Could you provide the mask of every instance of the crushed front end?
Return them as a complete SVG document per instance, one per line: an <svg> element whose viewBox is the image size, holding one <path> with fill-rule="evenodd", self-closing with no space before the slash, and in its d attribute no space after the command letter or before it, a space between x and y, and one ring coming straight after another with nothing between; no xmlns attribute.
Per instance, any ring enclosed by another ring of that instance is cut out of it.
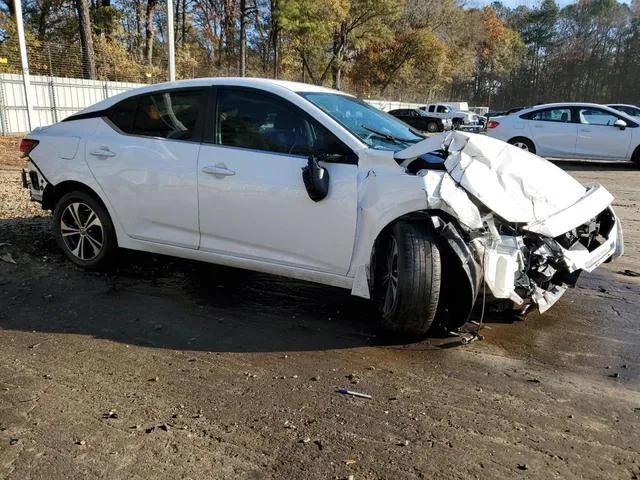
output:
<svg viewBox="0 0 640 480"><path fill-rule="evenodd" d="M581 271L591 271L604 262L623 254L622 226L611 208L608 207L587 221L554 237L528 231L525 226L509 224L491 216L485 220L488 227L487 233L473 242L479 263L484 266L484 279L491 295L497 299L510 299L516 308L525 311L533 304L537 305L541 313L550 308L563 294L567 288L575 286Z"/></svg>
<svg viewBox="0 0 640 480"><path fill-rule="evenodd" d="M431 219L438 233L451 243L451 238L464 239L470 255L464 254L458 246L450 245L463 266L475 263L468 276L475 299L483 290L488 300L497 299L524 312L534 304L543 312L550 308L568 288L574 286L582 270L590 272L606 261L623 255L623 236L620 222L611 207L613 196L601 185L583 186L564 171L542 158L492 138L455 131L448 134L430 138L395 154L396 161L406 168L406 172L423 178L427 208L436 212L443 212L456 222L459 228L446 230L438 226L442 221ZM460 300L453 298L452 304Z"/></svg>

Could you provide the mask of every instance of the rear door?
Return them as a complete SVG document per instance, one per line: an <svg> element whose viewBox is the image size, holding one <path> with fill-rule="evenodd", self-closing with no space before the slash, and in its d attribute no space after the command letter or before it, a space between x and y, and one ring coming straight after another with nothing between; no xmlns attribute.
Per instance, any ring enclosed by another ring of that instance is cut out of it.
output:
<svg viewBox="0 0 640 480"><path fill-rule="evenodd" d="M569 158L575 155L578 129L578 125L573 117L574 113L569 105L560 107L546 108L527 113L522 118L527 119L526 123L530 134L536 146L536 153L541 156Z"/></svg>
<svg viewBox="0 0 640 480"><path fill-rule="evenodd" d="M197 248L199 240L198 217L197 178L196 172L205 96L204 89L180 89L136 96L118 103L88 139L86 147L86 157L89 167L113 208L119 221L127 235L135 239L189 248Z"/></svg>
<svg viewBox="0 0 640 480"><path fill-rule="evenodd" d="M581 107L576 109L578 117L580 121L577 145L577 156L582 158L628 160L631 156L630 148L632 137L632 129L629 120L602 109L587 107ZM613 125L618 120L624 120L630 127L622 129Z"/></svg>
<svg viewBox="0 0 640 480"><path fill-rule="evenodd" d="M205 132L205 138L210 135L211 141L203 143L198 160L198 181L201 241L200 250L343 275L348 272L355 238L357 207L357 162L353 153L324 127L297 107L281 97L257 89L221 87L216 89L214 107L210 113L211 132ZM331 162L322 162L329 172L330 183L328 196L316 203L310 199L303 182L302 173L311 151L318 153L336 154Z"/></svg>

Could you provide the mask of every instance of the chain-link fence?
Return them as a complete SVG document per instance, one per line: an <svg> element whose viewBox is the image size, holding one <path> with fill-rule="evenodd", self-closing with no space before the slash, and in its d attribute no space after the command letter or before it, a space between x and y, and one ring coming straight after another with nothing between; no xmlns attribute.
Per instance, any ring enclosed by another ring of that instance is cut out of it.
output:
<svg viewBox="0 0 640 480"><path fill-rule="evenodd" d="M144 40L139 38L128 39L114 35L93 35L93 50L89 62L79 40L73 42L40 40L31 32L26 32L28 72L22 70L16 22L13 16L0 13L0 134L22 133L36 127L56 122L104 98L134 87L168 80L168 49L166 43L155 37L152 55L146 50ZM187 48L178 46L175 53L177 79L194 78L209 76L233 75L237 73L221 66L209 58L201 51L194 53ZM29 73L29 82L24 83L23 75Z"/></svg>

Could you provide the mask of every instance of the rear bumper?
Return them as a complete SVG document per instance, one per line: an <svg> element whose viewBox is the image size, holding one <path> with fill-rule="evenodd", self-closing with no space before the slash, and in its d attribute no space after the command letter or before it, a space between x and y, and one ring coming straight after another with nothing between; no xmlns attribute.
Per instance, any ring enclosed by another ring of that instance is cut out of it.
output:
<svg viewBox="0 0 640 480"><path fill-rule="evenodd" d="M42 203L43 193L48 183L46 179L32 161L29 161L27 168L21 171L23 187L29 190L31 200Z"/></svg>

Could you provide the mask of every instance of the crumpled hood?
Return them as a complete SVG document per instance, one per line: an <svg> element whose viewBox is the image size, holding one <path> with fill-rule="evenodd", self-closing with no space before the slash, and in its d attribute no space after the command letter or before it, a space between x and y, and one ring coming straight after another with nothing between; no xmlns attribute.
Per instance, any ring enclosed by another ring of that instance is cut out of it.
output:
<svg viewBox="0 0 640 480"><path fill-rule="evenodd" d="M431 137L396 153L395 160L406 160L444 147L450 153L444 165L452 178L466 190L491 210L509 222L528 223L544 220L578 202L586 193L586 188L564 171L542 158L499 140L482 135L454 131Z"/></svg>

